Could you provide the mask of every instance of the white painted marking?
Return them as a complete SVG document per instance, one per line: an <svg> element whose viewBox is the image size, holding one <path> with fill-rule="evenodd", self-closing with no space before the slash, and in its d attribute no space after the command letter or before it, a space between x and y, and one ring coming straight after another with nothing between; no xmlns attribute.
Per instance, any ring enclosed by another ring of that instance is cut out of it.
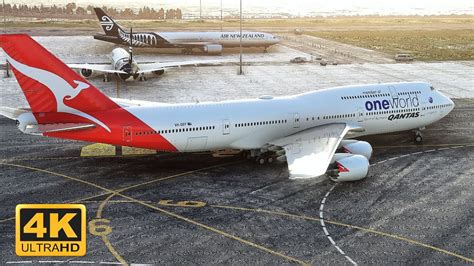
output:
<svg viewBox="0 0 474 266"><path fill-rule="evenodd" d="M62 263L66 261L61 261L55 260L57 261L38 261L38 263Z"/></svg>
<svg viewBox="0 0 474 266"><path fill-rule="evenodd" d="M345 258L354 265L359 265L354 261L350 258L350 257L346 255Z"/></svg>
<svg viewBox="0 0 474 266"><path fill-rule="evenodd" d="M345 255L345 253L340 247L336 245L337 246L335 246L338 251L343 255Z"/></svg>
<svg viewBox="0 0 474 266"><path fill-rule="evenodd" d="M320 218L321 218L320 222L322 226L324 232L327 237L333 246L343 255L345 255L345 257L350 263L354 265L358 265L355 261L345 254L345 253L335 242L331 236L329 236L329 233L325 225L323 218L324 205L328 197L337 184L335 184L325 195L321 202L320 209ZM409 154L402 155L377 162L378 163L371 164L374 165L384 163L384 162L394 160L401 158L419 154L437 151L441 151L444 150L461 148L474 146L474 145L466 145L462 146L448 147L442 148L429 150L411 153Z"/></svg>
<svg viewBox="0 0 474 266"><path fill-rule="evenodd" d="M6 264L31 264L34 262L30 261L7 261Z"/></svg>
<svg viewBox="0 0 474 266"><path fill-rule="evenodd" d="M329 232L328 232L326 227L323 227L323 230L326 236L329 236Z"/></svg>
<svg viewBox="0 0 474 266"><path fill-rule="evenodd" d="M122 263L118 262L101 262L98 264L107 264L118 265L122 265Z"/></svg>
<svg viewBox="0 0 474 266"><path fill-rule="evenodd" d="M336 184L335 183L325 195L322 200L320 206L320 210L319 214L321 219L320 222L324 233L327 237L333 246L337 249L340 254L345 255L345 258L351 263L355 265L357 265L351 258L347 256L343 250L338 246L336 244L332 237L330 236L328 231L325 225L323 217L324 210L324 206L327 199L330 194L335 188L338 185Z"/></svg>
<svg viewBox="0 0 474 266"><path fill-rule="evenodd" d="M69 263L73 263L84 264L94 264L97 262L91 261L69 261Z"/></svg>
<svg viewBox="0 0 474 266"><path fill-rule="evenodd" d="M332 244L332 245L336 246L336 244L332 237L330 236L326 237L329 239Z"/></svg>

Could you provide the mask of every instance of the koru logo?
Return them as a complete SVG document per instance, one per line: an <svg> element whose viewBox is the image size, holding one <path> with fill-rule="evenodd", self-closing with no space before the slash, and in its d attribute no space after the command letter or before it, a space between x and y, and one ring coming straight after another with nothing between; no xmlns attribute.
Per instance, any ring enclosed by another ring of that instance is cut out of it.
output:
<svg viewBox="0 0 474 266"><path fill-rule="evenodd" d="M433 103L433 98L431 97L429 97L429 102L432 103Z"/></svg>
<svg viewBox="0 0 474 266"><path fill-rule="evenodd" d="M102 16L101 20L103 20L100 23L103 28L107 31L109 31L113 28L114 24L112 20L107 16Z"/></svg>

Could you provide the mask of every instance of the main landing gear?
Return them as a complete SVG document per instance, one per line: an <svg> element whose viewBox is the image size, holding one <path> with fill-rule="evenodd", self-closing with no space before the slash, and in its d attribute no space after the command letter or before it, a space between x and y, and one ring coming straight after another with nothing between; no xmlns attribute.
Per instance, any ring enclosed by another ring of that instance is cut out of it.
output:
<svg viewBox="0 0 474 266"><path fill-rule="evenodd" d="M108 74L104 74L103 82L104 81L105 82L109 82L110 80Z"/></svg>
<svg viewBox="0 0 474 266"><path fill-rule="evenodd" d="M421 131L422 130L425 128L421 128L419 129L414 131L415 133L414 142L417 144L421 144L423 140L423 137Z"/></svg>
<svg viewBox="0 0 474 266"><path fill-rule="evenodd" d="M267 48L269 47L264 47L263 53L268 53Z"/></svg>
<svg viewBox="0 0 474 266"><path fill-rule="evenodd" d="M249 151L243 151L242 153L242 157L255 162L260 165L269 164L275 162L275 153L271 152L265 152L263 153L258 150L251 150Z"/></svg>
<svg viewBox="0 0 474 266"><path fill-rule="evenodd" d="M146 81L147 79L145 75L143 74L145 73L141 73L139 77L139 81Z"/></svg>

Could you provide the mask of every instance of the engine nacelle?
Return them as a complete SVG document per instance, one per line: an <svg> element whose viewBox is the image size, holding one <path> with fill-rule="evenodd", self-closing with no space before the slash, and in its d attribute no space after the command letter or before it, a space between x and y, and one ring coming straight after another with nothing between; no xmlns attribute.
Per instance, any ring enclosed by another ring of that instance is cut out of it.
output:
<svg viewBox="0 0 474 266"><path fill-rule="evenodd" d="M340 142L339 148L342 148L343 152L351 154L355 154L362 155L368 159L366 160L370 160L373 151L372 147L369 143L365 141L351 140L344 140Z"/></svg>
<svg viewBox="0 0 474 266"><path fill-rule="evenodd" d="M23 113L16 118L16 123L18 127L19 130L25 133L30 133L37 127L37 123L36 119L32 113Z"/></svg>
<svg viewBox="0 0 474 266"><path fill-rule="evenodd" d="M158 76L160 76L164 74L165 70L163 69L159 70L153 71L154 74Z"/></svg>
<svg viewBox="0 0 474 266"><path fill-rule="evenodd" d="M223 49L222 45L218 44L208 44L210 45L206 45L203 47L203 51L208 54L221 54L223 50Z"/></svg>
<svg viewBox="0 0 474 266"><path fill-rule="evenodd" d="M82 77L86 78L90 78L91 77L95 74L93 70L89 69L86 69L84 68L80 70L80 75L81 73Z"/></svg>
<svg viewBox="0 0 474 266"><path fill-rule="evenodd" d="M334 163L327 173L330 178L334 181L339 182L355 181L363 179L367 176L369 167L369 161L365 156L361 155L337 154L335 156L336 159Z"/></svg>

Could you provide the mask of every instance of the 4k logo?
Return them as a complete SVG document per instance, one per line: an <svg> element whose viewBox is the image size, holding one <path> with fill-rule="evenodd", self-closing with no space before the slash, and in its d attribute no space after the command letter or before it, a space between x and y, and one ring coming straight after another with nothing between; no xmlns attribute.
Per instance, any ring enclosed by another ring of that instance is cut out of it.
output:
<svg viewBox="0 0 474 266"><path fill-rule="evenodd" d="M84 205L80 204L21 204L16 206L16 254L19 256L84 256L86 253L86 210Z"/></svg>

